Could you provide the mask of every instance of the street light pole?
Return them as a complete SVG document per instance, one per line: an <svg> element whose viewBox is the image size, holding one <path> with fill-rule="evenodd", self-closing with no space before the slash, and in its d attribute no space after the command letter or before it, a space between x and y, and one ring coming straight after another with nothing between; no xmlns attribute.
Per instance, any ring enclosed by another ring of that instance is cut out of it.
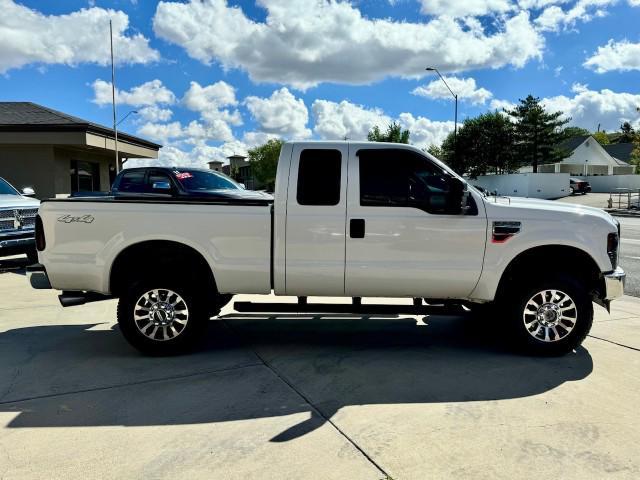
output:
<svg viewBox="0 0 640 480"><path fill-rule="evenodd" d="M116 123L116 126L120 124L126 120L130 115L140 113L136 110L132 110L130 111Z"/></svg>
<svg viewBox="0 0 640 480"><path fill-rule="evenodd" d="M434 67L428 67L424 70L429 71L435 71L439 77L445 85L454 98L455 102L454 127L454 158L457 159L457 131L458 109L458 95L452 91L444 78L440 73L438 69Z"/></svg>

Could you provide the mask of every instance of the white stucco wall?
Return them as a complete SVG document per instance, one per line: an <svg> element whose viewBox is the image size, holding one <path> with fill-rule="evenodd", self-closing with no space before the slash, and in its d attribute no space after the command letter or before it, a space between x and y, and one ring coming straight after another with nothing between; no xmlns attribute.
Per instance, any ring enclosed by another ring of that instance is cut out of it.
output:
<svg viewBox="0 0 640 480"><path fill-rule="evenodd" d="M584 179L591 184L592 192L601 193L609 193L619 188L634 189L640 189L640 175L633 174L631 175L596 176L581 176L576 178Z"/></svg>
<svg viewBox="0 0 640 480"><path fill-rule="evenodd" d="M494 175L481 176L474 180L467 179L473 185L478 185L490 191L497 191L500 195L520 197L524 197L548 199L559 198L569 195L569 174L543 173L520 173L518 174Z"/></svg>

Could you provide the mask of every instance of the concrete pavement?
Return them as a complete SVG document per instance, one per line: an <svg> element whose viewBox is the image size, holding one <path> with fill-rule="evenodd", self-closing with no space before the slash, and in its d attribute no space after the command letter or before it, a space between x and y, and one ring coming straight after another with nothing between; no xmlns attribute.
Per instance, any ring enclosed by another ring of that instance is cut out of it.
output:
<svg viewBox="0 0 640 480"><path fill-rule="evenodd" d="M394 316L365 318L348 315L253 315L224 310L221 321L212 321L203 351L173 358L143 358L127 345L114 326L115 302L108 301L62 310L52 291L31 291L19 269L0 274L0 449L0 479L47 478L314 478L413 479L436 478L639 478L640 429L640 300L628 296L614 304L611 316L598 306L593 333L576 353L562 358L541 359L512 355L493 340L489 324L462 318ZM0 268L20 265L0 261Z"/></svg>

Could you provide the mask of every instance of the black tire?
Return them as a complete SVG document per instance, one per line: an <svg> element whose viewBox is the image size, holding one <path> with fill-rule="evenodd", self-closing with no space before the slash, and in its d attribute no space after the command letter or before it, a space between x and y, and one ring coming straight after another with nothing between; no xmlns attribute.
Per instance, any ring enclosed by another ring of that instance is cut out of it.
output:
<svg viewBox="0 0 640 480"><path fill-rule="evenodd" d="M119 326L126 340L134 347L144 354L158 356L184 353L193 349L203 337L202 332L206 329L210 305L205 295L189 285L170 279L144 280L131 284L120 297L117 309L117 318ZM179 301L177 295L182 301L175 305L172 321L167 320L169 314L156 311L151 322L151 310L155 304L170 309L168 304ZM135 320L136 306L138 315L143 316L149 311L149 318ZM164 325L157 323L161 316L170 323ZM145 301L143 296L156 289L159 294L150 294ZM153 336L154 327L159 327ZM172 292L176 297L165 292ZM187 312L185 322L185 307Z"/></svg>
<svg viewBox="0 0 640 480"><path fill-rule="evenodd" d="M570 195L574 195L575 191L574 191L573 187L570 187Z"/></svg>
<svg viewBox="0 0 640 480"><path fill-rule="evenodd" d="M583 194L581 195L585 195L588 193L585 191L581 193Z"/></svg>
<svg viewBox="0 0 640 480"><path fill-rule="evenodd" d="M528 354L547 356L557 356L566 354L579 347L590 331L593 321L593 304L585 288L575 279L567 275L558 274L536 279L522 279L506 294L501 302L504 306L509 336L518 349ZM550 315L553 324L554 317L557 322L554 326L544 325L545 320L539 320L537 313L541 310L528 303L532 300L541 306L556 304L561 311L565 309L567 317L563 318L564 313L557 312L554 307L544 307L554 310ZM539 300L543 297L533 298L542 292L548 292L546 298L549 304ZM530 323L528 329L525 319ZM558 291L554 297L552 291ZM568 301L561 293L569 297ZM576 309L569 309L573 305ZM549 337L546 342L544 337Z"/></svg>

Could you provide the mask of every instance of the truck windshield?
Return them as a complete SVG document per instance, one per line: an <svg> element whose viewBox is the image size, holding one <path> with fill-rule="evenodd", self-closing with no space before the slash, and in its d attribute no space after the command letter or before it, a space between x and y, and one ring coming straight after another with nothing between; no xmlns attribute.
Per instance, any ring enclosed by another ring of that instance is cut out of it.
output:
<svg viewBox="0 0 640 480"><path fill-rule="evenodd" d="M175 172L176 177L178 180L187 191L201 191L224 190L236 190L241 189L240 185L224 175L218 173L199 170L180 170Z"/></svg>
<svg viewBox="0 0 640 480"><path fill-rule="evenodd" d="M14 188L7 182L4 179L0 178L0 195L19 195L19 192Z"/></svg>

